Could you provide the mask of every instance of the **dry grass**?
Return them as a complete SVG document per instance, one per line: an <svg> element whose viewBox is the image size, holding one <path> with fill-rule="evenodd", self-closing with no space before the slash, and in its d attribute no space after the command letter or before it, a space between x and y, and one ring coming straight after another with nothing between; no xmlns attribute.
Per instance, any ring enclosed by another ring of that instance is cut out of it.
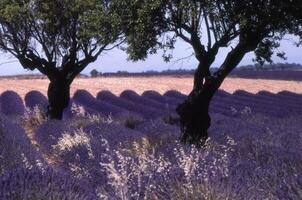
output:
<svg viewBox="0 0 302 200"><path fill-rule="evenodd" d="M72 94L78 89L84 89L95 95L102 90L109 90L118 96L123 91L130 88L140 94L147 90L154 90L162 94L168 90L177 90L188 95L192 87L192 77L105 77L99 78L77 78L72 85L71 94ZM243 89L252 93L256 93L261 90L269 91L275 93L285 90L288 90L293 92L302 94L302 82L294 81L265 80L255 79L227 78L221 88L231 93L239 89ZM0 79L0 93L1 93L7 90L14 90L23 98L28 91L33 90L37 90L46 95L48 86L48 80L44 79L12 79L5 78L7 79Z"/></svg>

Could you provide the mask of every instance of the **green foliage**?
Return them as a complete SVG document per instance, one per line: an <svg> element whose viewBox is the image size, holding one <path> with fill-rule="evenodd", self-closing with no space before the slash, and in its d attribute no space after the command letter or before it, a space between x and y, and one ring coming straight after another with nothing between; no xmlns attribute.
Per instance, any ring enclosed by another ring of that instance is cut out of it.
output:
<svg viewBox="0 0 302 200"><path fill-rule="evenodd" d="M128 44L126 49L130 59L134 60L145 59L148 53L152 54L156 53L157 49L160 48L161 43L158 41L159 37L165 30L166 25L163 17L165 13L165 8L164 1L160 0L143 0L139 1L127 0L123 0L121 1L117 1L114 3L118 16L116 16L119 20L122 28L126 36L126 40Z"/></svg>
<svg viewBox="0 0 302 200"><path fill-rule="evenodd" d="M109 1L89 0L55 0L51 1L45 0L15 0L11 1L3 0L0 3L0 46L1 50L12 54L19 59L24 68L31 69L37 69L46 74L49 74L50 69L57 68L65 68L65 65L73 65L73 67L66 67L66 71L76 71L77 74L90 63L94 61L103 51L109 49L119 38L121 31L116 28L120 27L114 17L115 14ZM74 69L79 65L78 69Z"/></svg>
<svg viewBox="0 0 302 200"><path fill-rule="evenodd" d="M92 69L90 73L91 77L96 77L100 74L99 73L96 69L93 69L93 71Z"/></svg>
<svg viewBox="0 0 302 200"><path fill-rule="evenodd" d="M302 31L302 11L302 2L298 0L285 1L267 0L256 1L246 0L237 1L213 0L203 0L199 1L187 0L135 1L127 0L121 0L120 12L124 12L128 14L127 16L121 15L126 24L127 51L130 59L136 60L141 59L145 59L148 54L156 52L160 48L166 50L173 49L177 37L182 39L193 47L196 58L200 61L209 56L209 54L216 55L219 48L228 46L233 42L237 43L239 38L242 43L246 46L247 51L255 51L256 55L256 60L262 63L266 61L271 62L271 57L279 46L279 41L287 34L294 34L299 36L301 40L296 43L301 45ZM167 55L164 60L169 61L171 56ZM282 51L278 56L285 58L284 54Z"/></svg>

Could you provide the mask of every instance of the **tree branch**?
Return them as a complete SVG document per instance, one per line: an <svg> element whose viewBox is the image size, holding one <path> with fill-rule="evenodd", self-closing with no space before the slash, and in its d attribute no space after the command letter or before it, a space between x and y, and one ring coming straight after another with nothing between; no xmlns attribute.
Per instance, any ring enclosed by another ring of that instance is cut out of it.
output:
<svg viewBox="0 0 302 200"><path fill-rule="evenodd" d="M256 49L260 42L262 41L263 37L255 38L253 38L255 40L250 40L251 38L250 38L252 34L248 36L250 37L240 37L239 42L234 49L231 50L231 52L229 52L225 60L218 70L214 75L215 76L222 82L225 77L237 66L245 55L247 53Z"/></svg>
<svg viewBox="0 0 302 200"><path fill-rule="evenodd" d="M204 17L206 26L208 41L208 49L209 51L212 45L211 34L208 20L207 16L204 10L203 14L204 12Z"/></svg>

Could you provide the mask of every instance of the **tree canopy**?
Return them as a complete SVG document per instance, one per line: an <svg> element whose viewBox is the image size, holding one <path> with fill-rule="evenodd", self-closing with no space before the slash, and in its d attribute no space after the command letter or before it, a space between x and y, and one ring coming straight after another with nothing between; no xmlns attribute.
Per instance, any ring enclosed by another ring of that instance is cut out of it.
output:
<svg viewBox="0 0 302 200"><path fill-rule="evenodd" d="M238 43L239 37L249 37L246 39L258 41L257 49L255 49L256 56L258 61L267 61L271 62L271 57L274 51L273 50L279 46L279 41L283 38L285 34L294 34L300 36L301 43L301 20L302 16L301 11L302 3L298 0L285 1L269 0L254 1L248 0L237 1L219 0L201 0L197 1L193 0L158 0L146 1L142 0L140 1L134 1L138 6L136 12L132 16L131 24L135 24L137 26L130 26L131 30L127 32L129 45L128 50L130 57L135 60L141 58L145 58L147 54L155 51L159 48L173 48L173 45L178 37L192 46L197 60L199 60L206 55L215 54L219 48L226 47L232 42ZM284 56L281 51L278 56Z"/></svg>
<svg viewBox="0 0 302 200"><path fill-rule="evenodd" d="M42 0L1 0L0 5L0 47L3 51L8 52L15 56L20 62L24 68L29 70L38 69L41 73L45 74L50 78L55 76L56 72L61 71L66 74L72 79L90 63L94 61L104 51L111 49L118 40L121 33L117 28L114 21L115 17L110 6L109 1L89 0L79 0L75 1L69 0L56 0L52 1Z"/></svg>
<svg viewBox="0 0 302 200"><path fill-rule="evenodd" d="M111 1L103 0L54 0L50 1L46 0L0 0L0 50L10 53L18 59L22 66L26 69L32 70L36 69L49 78L50 82L48 89L48 97L49 103L48 110L48 114L51 118L62 119L63 111L68 105L70 97L70 85L76 76L91 63L95 61L100 54L115 47L122 41L121 38L122 33L118 19L118 13L114 11L114 7Z"/></svg>
<svg viewBox="0 0 302 200"><path fill-rule="evenodd" d="M227 75L237 66L245 55L249 52L254 52L256 57L255 60L262 64L266 61L272 62L272 55L276 52L277 56L285 58L285 53L277 50L280 45L280 41L288 34L293 34L300 38L296 45L301 44L302 33L302 2L299 0L261 0L257 1L247 0L234 1L226 0L154 0L151 1L141 0L135 2L137 6L132 12L128 12L131 16L126 18L131 26L127 27L125 33L128 44L127 49L130 59L136 60L146 58L148 54L156 52L159 49L169 50L174 48L177 38L181 39L192 47L193 53L198 62L198 65L194 75L194 82L192 91L186 101L182 104L178 106L177 111L180 116L180 120L183 134L182 139L185 142L199 143L200 139L207 139L207 129L210 127L211 121L209 114L209 107L211 99L220 86ZM220 49L226 47L231 47L226 57L216 72L211 72L210 68L216 57ZM172 56L165 53L164 58L168 61Z"/></svg>

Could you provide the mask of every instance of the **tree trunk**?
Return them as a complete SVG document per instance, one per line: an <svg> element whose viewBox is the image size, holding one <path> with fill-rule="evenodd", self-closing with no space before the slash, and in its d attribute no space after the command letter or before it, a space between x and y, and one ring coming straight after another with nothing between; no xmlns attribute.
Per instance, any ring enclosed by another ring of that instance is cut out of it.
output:
<svg viewBox="0 0 302 200"><path fill-rule="evenodd" d="M256 48L257 44L256 42L246 43L246 41L240 41L238 45L228 54L224 62L219 69L214 75L211 75L209 71L209 66L205 64L210 62L206 62L202 65L200 63L194 77L194 86L192 91L189 95L186 101L178 106L176 110L180 117L181 129L182 134L181 138L181 142L195 144L198 146L202 145L208 137L208 129L211 124L211 119L209 113L209 107L211 100L215 93L219 88L225 78L239 63L242 59L246 53Z"/></svg>
<svg viewBox="0 0 302 200"><path fill-rule="evenodd" d="M193 91L196 92L201 91L202 87L203 87L204 83L206 77L210 76L210 72L209 70L210 66L209 62L205 62L205 61L202 63L200 62L194 74Z"/></svg>
<svg viewBox="0 0 302 200"><path fill-rule="evenodd" d="M198 146L202 145L208 137L208 133L207 131L211 124L211 119L209 113L209 106L212 98L215 93L219 87L216 80L212 79L205 79L205 83L204 81L203 86L199 91L195 87L192 91L185 102L181 104L177 107L177 112L180 116L181 130L182 133L181 138L181 142L186 143L195 144Z"/></svg>
<svg viewBox="0 0 302 200"><path fill-rule="evenodd" d="M70 84L72 83L65 78L56 78L52 80L51 80L49 84L48 91L48 100L49 102L47 114L50 119L56 119L61 120L63 116L63 112L65 108L67 108L69 103L70 97Z"/></svg>

